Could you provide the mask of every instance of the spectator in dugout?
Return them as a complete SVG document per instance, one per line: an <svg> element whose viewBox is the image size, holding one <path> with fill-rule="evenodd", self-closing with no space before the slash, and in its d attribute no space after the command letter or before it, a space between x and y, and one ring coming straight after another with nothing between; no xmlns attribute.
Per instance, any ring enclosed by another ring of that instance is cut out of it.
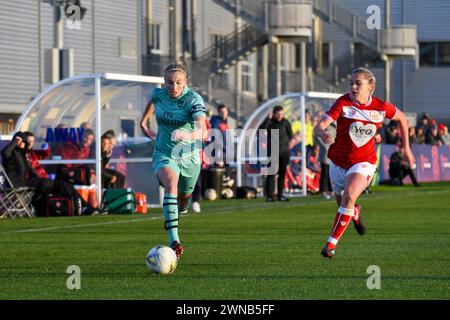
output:
<svg viewBox="0 0 450 320"><path fill-rule="evenodd" d="M124 175L118 171L113 169L109 168L109 162L111 158L113 150L117 142L114 130L108 130L102 135L101 140L102 171L102 184L105 188L110 189L123 189L125 186L126 179Z"/></svg>
<svg viewBox="0 0 450 320"><path fill-rule="evenodd" d="M60 155L63 160L85 160L89 158L91 153L91 146L94 141L95 137L94 131L91 129L85 129L82 138L81 142L76 142L68 141L59 146L55 151L55 155ZM82 164L63 164L63 165L58 166L56 177L75 184L90 184L91 176L91 171L88 165Z"/></svg>
<svg viewBox="0 0 450 320"><path fill-rule="evenodd" d="M222 136L222 141L217 141L218 145L216 149L217 153L222 152L222 154L213 155L218 159L222 158L225 163L226 157L226 134L228 129L230 129L228 124L228 120L229 110L227 105L222 104L218 106L218 115L213 115L210 119L210 124L212 129L217 129L221 132Z"/></svg>
<svg viewBox="0 0 450 320"><path fill-rule="evenodd" d="M34 188L34 193L32 201L35 206L43 195L54 194L70 196L74 199L78 201L81 207L81 213L88 215L98 213L98 210L92 207L82 199L72 185L61 181L54 181L41 177L44 173L38 174L33 168L27 157L27 150L29 150L28 139L29 136L23 132L17 132L13 137L12 141L1 150L3 166L14 187L29 187ZM45 170L39 163L35 161L35 166L45 171Z"/></svg>
<svg viewBox="0 0 450 320"><path fill-rule="evenodd" d="M27 143L26 156L31 166L38 176L41 178L49 179L49 175L45 169L38 161L48 158L50 156L51 152L50 146L46 143L42 143L41 149L33 149L35 141L35 137L32 132L26 131L28 132L24 132L27 138Z"/></svg>

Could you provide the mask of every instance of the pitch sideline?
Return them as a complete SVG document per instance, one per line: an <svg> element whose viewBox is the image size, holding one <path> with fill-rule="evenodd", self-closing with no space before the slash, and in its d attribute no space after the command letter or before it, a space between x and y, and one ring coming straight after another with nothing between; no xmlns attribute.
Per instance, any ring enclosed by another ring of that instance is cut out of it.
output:
<svg viewBox="0 0 450 320"><path fill-rule="evenodd" d="M60 225L49 227L26 229L17 230L4 232L0 232L0 235L23 233L42 232L54 230L58 230L79 228L97 226L127 223L144 222L154 220L162 220L162 215L157 217L149 217L137 219L132 219L117 221L110 221L104 222L69 225ZM207 215L214 214L225 214L236 210L245 211L252 210L259 207L286 208L302 207L311 205L322 204L329 201L322 200L317 201L312 201L307 203L287 204L285 203L278 205L278 203L268 205L267 202L249 205L247 204L240 206L227 207L227 209L209 210ZM369 198L365 198L365 200L384 198L395 198L407 196L416 196L418 192L414 191L415 192L410 192L398 194L385 195L373 195ZM450 190L429 190L427 191L421 191L420 194L439 193L443 193L450 192ZM205 215L199 214L185 214L180 216L185 218L190 217L199 217Z"/></svg>

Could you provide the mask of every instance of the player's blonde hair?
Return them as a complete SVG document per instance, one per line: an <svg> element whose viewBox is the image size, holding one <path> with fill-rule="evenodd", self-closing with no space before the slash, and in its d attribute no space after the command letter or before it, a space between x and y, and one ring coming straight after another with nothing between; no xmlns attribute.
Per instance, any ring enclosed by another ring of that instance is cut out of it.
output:
<svg viewBox="0 0 450 320"><path fill-rule="evenodd" d="M183 62L179 61L177 61L175 62L170 64L166 67L165 71L165 75L167 75L168 72L176 72L176 71L184 73L184 74L187 80L188 77L187 76L186 68Z"/></svg>
<svg viewBox="0 0 450 320"><path fill-rule="evenodd" d="M352 75L355 74L363 74L363 75L367 81L368 79L369 84L372 85L372 89L370 93L372 95L375 90L376 82L376 80L374 75L369 69L362 67L360 67L352 70Z"/></svg>

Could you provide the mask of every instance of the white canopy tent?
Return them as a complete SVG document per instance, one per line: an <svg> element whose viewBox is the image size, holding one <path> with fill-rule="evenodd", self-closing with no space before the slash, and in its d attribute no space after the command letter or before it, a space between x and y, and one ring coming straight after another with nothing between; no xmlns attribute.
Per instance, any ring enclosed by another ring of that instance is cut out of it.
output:
<svg viewBox="0 0 450 320"><path fill-rule="evenodd" d="M343 94L323 92L307 92L303 93L292 93L276 97L266 102L257 109L246 122L237 142L236 172L237 178L237 185L241 186L248 182L245 180L251 176L254 178L261 178L261 173L249 173L245 168L246 165L259 163L265 159L260 156L261 150L258 150L258 145L257 130L275 106L283 106L285 116L291 123L295 120L300 120L301 124L301 128L305 128L305 111L309 109L314 112L325 111ZM307 192L306 183L306 143L301 143L301 155L302 167L302 195L306 196ZM301 141L305 141L305 130L301 130ZM291 156L291 160L297 158Z"/></svg>
<svg viewBox="0 0 450 320"><path fill-rule="evenodd" d="M49 160L41 161L42 164L78 163L95 164L97 195L100 204L102 197L101 164L101 145L100 138L103 132L110 129L114 129L118 137L119 146L126 146L121 155L113 156L112 163L119 164L145 163L147 165L151 162L151 154L148 148L141 148L150 144L150 139L144 137L139 126L139 121L150 98L152 89L163 84L165 79L158 77L154 77L107 73L87 74L65 79L47 88L32 100L27 108L18 121L15 131L33 131L37 143L45 141L48 129L63 125L69 128L78 128L85 123L89 123L95 133L95 152L86 160L69 159L63 160ZM128 186L132 187L136 181L127 173ZM147 185L149 181L141 181L143 188ZM146 165L149 173L151 172L151 167ZM155 188L158 189L158 184L154 183ZM142 167L137 171L142 172ZM136 177L139 181L139 173Z"/></svg>

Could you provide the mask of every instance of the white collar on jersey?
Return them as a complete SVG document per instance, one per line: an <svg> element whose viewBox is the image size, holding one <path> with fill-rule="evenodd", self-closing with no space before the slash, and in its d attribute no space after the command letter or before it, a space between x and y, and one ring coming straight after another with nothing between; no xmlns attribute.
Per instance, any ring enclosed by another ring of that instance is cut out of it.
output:
<svg viewBox="0 0 450 320"><path fill-rule="evenodd" d="M372 102L372 95L370 95L367 103L363 104L361 104L354 99L351 93L350 92L349 96L352 102L357 106L369 106Z"/></svg>

